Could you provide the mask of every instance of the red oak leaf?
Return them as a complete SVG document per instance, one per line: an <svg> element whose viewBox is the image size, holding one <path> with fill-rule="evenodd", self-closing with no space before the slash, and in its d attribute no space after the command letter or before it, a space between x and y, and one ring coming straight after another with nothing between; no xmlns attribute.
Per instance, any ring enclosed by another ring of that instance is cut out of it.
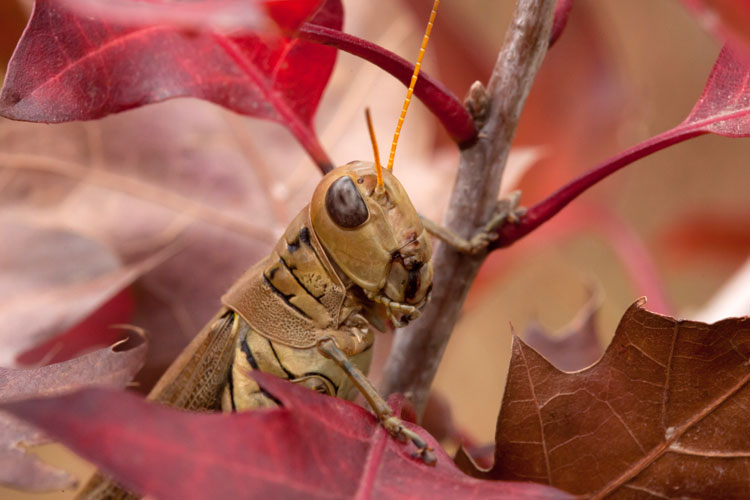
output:
<svg viewBox="0 0 750 500"><path fill-rule="evenodd" d="M101 389L89 389L60 397L22 401L5 405L4 409L37 425L135 490L166 500L175 499L236 498L431 498L495 498L570 498L565 494L547 486L528 483L484 481L471 478L460 472L432 438L427 439L436 448L438 464L430 467L411 457L413 448L390 437L369 412L349 402L321 395L258 372L257 379L284 404L283 408L234 414L209 414L189 413L146 402L133 394Z"/></svg>
<svg viewBox="0 0 750 500"><path fill-rule="evenodd" d="M152 270L175 253L173 249L167 248L123 265L110 249L91 238L87 238L72 231L47 227L18 217L6 206L6 213L0 219L0 234L4 243L0 247L0 313L3 319L0 328L0 365L12 366L18 355L77 325L82 319L118 295L122 290L131 285L142 275ZM129 320L130 316L125 309L124 314L109 315L94 324L88 323L88 336L97 336L96 348L114 341L111 334L101 334L108 325ZM92 342L77 342L66 345L49 360L61 361L87 347L92 347ZM28 363L36 363L47 357L51 351L47 349L38 356L27 359Z"/></svg>
<svg viewBox="0 0 750 500"><path fill-rule="evenodd" d="M750 53L750 3L739 0L683 0L684 4L690 8L707 30L711 31L721 39L731 44L740 51L745 51L746 55Z"/></svg>
<svg viewBox="0 0 750 500"><path fill-rule="evenodd" d="M0 114L10 118L29 121L54 122L100 118L109 114L176 97L195 97L214 102L242 114L276 121L288 127L319 165L326 168L331 164L312 130L312 119L333 67L336 50L279 34L246 30L222 31L208 27L203 31L189 30L170 24L140 22L129 25L121 18L107 19L87 16L63 3L52 0L37 0L28 26L11 60L0 97ZM298 0L298 4L306 8L309 15L302 17L295 8L293 18L336 29L341 29L343 13L340 0ZM278 21L287 28L291 23L291 18L285 15ZM268 9L272 16L284 11L276 6Z"/></svg>
<svg viewBox="0 0 750 500"><path fill-rule="evenodd" d="M679 321L644 310L640 300L627 310L610 345L600 361L588 369L572 373L561 372L520 340L514 339L511 366L496 433L495 467L487 473L475 472L479 476L505 480L534 480L598 500L611 495L618 498L748 498L750 494L750 436L745 425L750 401L750 318L727 319L711 325L692 321Z"/></svg>
<svg viewBox="0 0 750 500"><path fill-rule="evenodd" d="M211 29L224 32L235 30L276 31L280 28L294 31L321 3L313 4L308 0L281 0L283 6L272 0L219 0L183 2L176 0L52 0L59 6L85 18L95 18L103 20L110 24L124 25L130 27L164 25L179 29L187 33L205 31Z"/></svg>
<svg viewBox="0 0 750 500"><path fill-rule="evenodd" d="M747 137L750 133L750 64L741 58L730 47L724 47L717 58L701 96L685 121L673 130L681 129L715 133L719 135L731 137Z"/></svg>
<svg viewBox="0 0 750 500"><path fill-rule="evenodd" d="M15 358L16 364L23 366L31 366L55 363L69 360L92 349L92 344L112 345L121 336L121 332L108 327L117 324L127 324L133 316L134 302L130 287L124 289L105 303L84 320L58 335L22 353ZM78 315L83 315L79 309Z"/></svg>

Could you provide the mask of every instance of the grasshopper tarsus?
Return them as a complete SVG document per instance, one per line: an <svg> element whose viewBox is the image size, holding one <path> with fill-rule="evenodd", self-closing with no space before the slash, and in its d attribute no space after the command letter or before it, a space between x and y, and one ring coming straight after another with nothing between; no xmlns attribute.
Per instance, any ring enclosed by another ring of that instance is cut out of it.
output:
<svg viewBox="0 0 750 500"><path fill-rule="evenodd" d="M411 454L412 458L417 460L421 460L426 465L431 466L435 466L437 462L437 458L430 447L423 449L419 449L418 451Z"/></svg>
<svg viewBox="0 0 750 500"><path fill-rule="evenodd" d="M390 415L381 420L383 425L391 436L403 442L407 442L411 441L417 449L411 456L422 461L427 465L434 466L437 460L432 449L420 435L406 427L399 417Z"/></svg>
<svg viewBox="0 0 750 500"><path fill-rule="evenodd" d="M514 191L504 198L499 200L493 214L484 226L469 239L463 238L450 229L439 224L423 216L420 216L422 223L428 232L450 246L457 251L469 255L476 255L486 251L489 245L498 238L497 229L506 223L517 224L526 212L525 208L519 206L521 191Z"/></svg>

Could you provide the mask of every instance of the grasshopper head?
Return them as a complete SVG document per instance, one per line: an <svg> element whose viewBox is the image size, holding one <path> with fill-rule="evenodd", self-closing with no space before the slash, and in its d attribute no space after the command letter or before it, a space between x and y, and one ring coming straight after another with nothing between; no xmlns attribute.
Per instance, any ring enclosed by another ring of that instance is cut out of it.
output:
<svg viewBox="0 0 750 500"><path fill-rule="evenodd" d="M310 205L310 213L313 229L331 259L348 278L372 297L384 297L389 301L416 307L416 312L402 314L399 320L405 322L416 317L428 298L432 283L431 245L419 217L403 187L390 171L383 171L384 190L377 190L376 169L374 163L355 161L335 169L327 174L317 186Z"/></svg>

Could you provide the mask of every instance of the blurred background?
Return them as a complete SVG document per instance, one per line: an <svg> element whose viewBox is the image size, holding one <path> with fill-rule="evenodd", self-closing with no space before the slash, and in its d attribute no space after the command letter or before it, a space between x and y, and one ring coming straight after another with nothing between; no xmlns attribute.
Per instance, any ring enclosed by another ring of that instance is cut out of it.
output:
<svg viewBox="0 0 750 500"><path fill-rule="evenodd" d="M438 372L433 407L438 423L445 424L451 407L453 427L448 434L462 435L475 444L492 442L508 365L512 335L544 332L555 340L571 330L588 354L608 343L624 310L640 296L649 296L648 309L678 317L714 321L725 315L750 314L750 203L749 141L704 135L641 160L605 180L527 238L490 256L476 281ZM721 44L703 29L678 0L576 0L564 34L546 57L525 109L502 189L522 189L522 205L531 205L597 163L682 121L698 99ZM141 151L127 161L153 166L155 157L171 175L171 185L195 180L221 187L227 180L219 174L186 175L181 160L196 168L200 161L163 153L160 141L122 134L123 126L147 121L164 130L185 129L181 144L204 150L221 149L222 169L250 164L254 173L241 172L243 182L264 187L261 209L248 200L233 205L234 214L273 213L255 235L244 260L264 254L294 214L306 204L320 174L281 127L237 116L200 101L181 99L106 118L92 133L91 125L41 125L0 122L0 137L6 150L21 151L41 145L48 156L69 155L75 140L126 141L127 149ZM382 150L390 140L406 90L378 69L342 52L315 121L322 142L336 163L372 157L362 111L371 107ZM449 0L441 4L424 68L462 98L473 81L488 79L513 8L514 1ZM395 170L420 211L439 221L448 197L458 159L457 148L417 100L402 133ZM383 0L376 5L345 0L345 30L414 60L431 4L428 0ZM27 3L4 0L0 9L0 59L4 68L29 12ZM148 278L134 283L115 306L126 304L117 320L138 323ZM59 447L47 445L33 451L76 474L85 475L90 467ZM67 228L87 227L91 214L66 206ZM1 498L71 498L72 492L31 495L0 488ZM228 263L229 256L220 257L224 240L207 264L241 270L249 262ZM373 375L376 380L391 338L381 335ZM191 214L186 205L169 206L171 227L178 228L181 214ZM166 362L184 339L159 347ZM1 206L20 211L18 199L0 200ZM180 253L179 259L202 259L197 251ZM721 296L721 290L734 279L738 286ZM187 318L184 330L191 330L199 319ZM143 168L139 175L149 183L152 172ZM30 364L44 357L39 353L27 356ZM205 311L215 310L217 303L206 303ZM93 241L104 241L86 228ZM214 283L219 292L226 284Z"/></svg>

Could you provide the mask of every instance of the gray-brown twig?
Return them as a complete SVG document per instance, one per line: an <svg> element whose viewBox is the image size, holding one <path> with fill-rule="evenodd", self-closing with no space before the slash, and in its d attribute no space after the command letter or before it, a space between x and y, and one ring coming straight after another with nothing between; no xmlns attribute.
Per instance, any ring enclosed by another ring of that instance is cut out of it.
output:
<svg viewBox="0 0 750 500"><path fill-rule="evenodd" d="M523 106L535 76L547 49L556 0L518 0L511 24L496 63L486 91L475 82L467 104L480 128L478 141L462 151L456 180L443 224L467 240L491 217L496 205L501 179ZM434 254L435 276L432 300L420 319L406 328L397 332L391 354L385 367L383 385L384 393L402 392L413 402L419 414L423 411L432 381L471 284L486 254L470 255L459 253L447 245L440 244Z"/></svg>

